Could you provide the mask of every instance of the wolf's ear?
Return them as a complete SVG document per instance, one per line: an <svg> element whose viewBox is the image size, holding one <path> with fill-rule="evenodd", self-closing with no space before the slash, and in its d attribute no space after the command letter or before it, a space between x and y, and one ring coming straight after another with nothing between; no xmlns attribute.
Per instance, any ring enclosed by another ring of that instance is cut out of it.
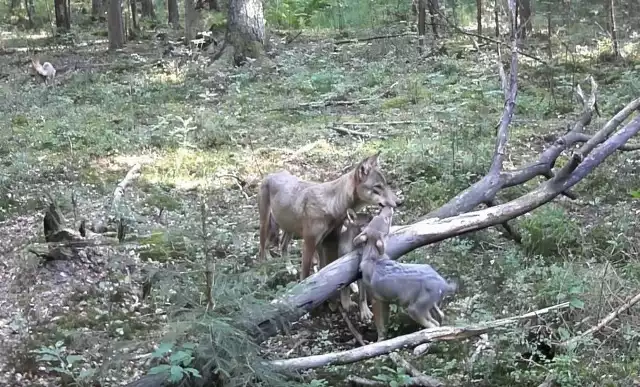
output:
<svg viewBox="0 0 640 387"><path fill-rule="evenodd" d="M368 175L372 169L378 166L378 159L380 152L379 150L377 153L366 158L360 162L357 168L357 177L359 181L363 181Z"/></svg>

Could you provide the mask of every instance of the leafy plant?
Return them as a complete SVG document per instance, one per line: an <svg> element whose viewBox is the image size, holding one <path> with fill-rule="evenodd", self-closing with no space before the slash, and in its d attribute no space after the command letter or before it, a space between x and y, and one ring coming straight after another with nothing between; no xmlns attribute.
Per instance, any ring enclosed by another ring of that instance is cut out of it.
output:
<svg viewBox="0 0 640 387"><path fill-rule="evenodd" d="M164 359L169 352L171 353L167 360L169 364L161 364L150 369L149 374L168 373L168 380L172 383L178 382L188 375L191 375L195 377L202 377L197 369L189 367L194 359L193 352L196 344L190 343L184 343L177 351L173 352L173 343L164 342L160 344L158 348L152 353L151 358L154 359Z"/></svg>
<svg viewBox="0 0 640 387"><path fill-rule="evenodd" d="M373 376L373 379L388 383L389 387L396 387L401 386L408 385L410 378L405 372L402 368L393 369L384 365L381 369L386 372Z"/></svg>
<svg viewBox="0 0 640 387"><path fill-rule="evenodd" d="M78 386L82 386L89 385L90 380L96 372L95 368L82 368L78 366L74 367L74 363L86 363L85 359L80 355L68 354L63 341L57 341L54 346L44 346L30 352L37 354L36 362L46 364L48 369L61 375L65 375L73 380L74 384Z"/></svg>

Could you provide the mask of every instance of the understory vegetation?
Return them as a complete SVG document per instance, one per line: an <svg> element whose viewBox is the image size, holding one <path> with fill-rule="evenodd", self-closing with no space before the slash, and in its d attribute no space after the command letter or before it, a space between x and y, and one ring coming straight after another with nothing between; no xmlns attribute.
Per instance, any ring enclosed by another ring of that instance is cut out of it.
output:
<svg viewBox="0 0 640 387"><path fill-rule="evenodd" d="M208 54L163 56L167 43L155 36L162 31L177 40L181 33L164 25L166 4L157 0L157 22L142 25L142 36L115 53L106 53L105 23L90 21L78 2L72 2L75 24L68 35L51 37L50 5L36 1L36 29L23 28L24 14L2 5L0 52L0 254L3 258L0 290L3 385L117 386L150 372L169 371L173 379L201 377L195 355L205 344L225 386L342 386L350 374L401 386L407 375L386 357L310 370L295 377L276 374L263 360L314 355L357 347L340 313L325 308L304 317L286 332L256 345L233 318L238 313L261 313L273 299L298 282L302 242L293 240L289 255L258 262L258 187L265 174L282 169L309 180L326 181L336 178L367 155L379 151L382 168L394 189L401 191L405 202L394 215L394 225L409 224L445 203L487 173L494 152L496 128L505 104L497 68L497 45L450 28L436 40L429 34L424 55L417 54L414 21L409 2L296 0L265 1L271 67L210 67ZM633 306L598 331L561 350L559 344L589 329L640 291L639 229L640 163L637 152L617 152L574 188L576 201L563 196L509 223L523 236L517 244L498 226L453 238L409 252L402 261L431 264L446 278L456 278L461 288L443 307L446 325L462 326L521 314L566 301L572 305L533 321L489 331L488 346L480 351L478 338L431 343L428 353L410 361L417 368L451 386L539 386L550 374L560 386L631 386L640 384L640 312ZM575 100L576 84L589 91L588 75L598 83L598 112L587 130L592 134L640 93L640 54L637 9L621 9L619 22L621 58L612 58L610 37L595 26L607 24L602 2L585 1L553 13L554 30L548 50L546 3L540 1L533 32L524 42L519 60L518 94L504 169L509 169L534 159L577 119L583 107ZM127 230L123 243L93 247L77 259L43 262L32 247L44 244L43 217L51 196L61 209L70 228L105 217L116 187L134 164L141 164L141 176L126 189L124 203L116 212ZM39 49L38 56L62 69L55 87L46 87L29 72L31 53L24 48ZM420 329L401 308L392 309L390 337ZM463 1L450 23L474 33L475 2ZM500 193L500 201L511 200L544 180L538 179ZM375 326L362 324L354 310L350 318L367 341L376 341ZM224 13L204 11L202 25L223 21ZM213 272L211 305L207 305L207 272ZM390 35L361 43L347 39ZM501 46L504 64L509 61L508 45ZM567 151L555 164L559 168L569 160Z"/></svg>

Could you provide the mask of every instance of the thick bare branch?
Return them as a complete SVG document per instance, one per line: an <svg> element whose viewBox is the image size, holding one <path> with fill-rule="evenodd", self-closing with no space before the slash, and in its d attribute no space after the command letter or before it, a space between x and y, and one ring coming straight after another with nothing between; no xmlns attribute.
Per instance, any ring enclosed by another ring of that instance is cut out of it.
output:
<svg viewBox="0 0 640 387"><path fill-rule="evenodd" d="M417 332L374 343L361 347L345 351L299 358L272 361L267 364L276 370L289 371L296 371L333 365L348 364L383 355L404 347L414 347L425 342L458 340L473 336L476 336L502 326L510 325L522 320L528 319L560 309L566 308L571 304L567 302L521 315L464 327L440 327L421 330Z"/></svg>

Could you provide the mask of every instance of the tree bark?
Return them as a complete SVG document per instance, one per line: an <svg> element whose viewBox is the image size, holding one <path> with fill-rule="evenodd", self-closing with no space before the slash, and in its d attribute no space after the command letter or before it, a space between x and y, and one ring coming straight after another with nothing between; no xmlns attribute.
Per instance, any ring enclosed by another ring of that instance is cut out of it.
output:
<svg viewBox="0 0 640 387"><path fill-rule="evenodd" d="M248 58L256 59L260 59L264 57L265 32L265 24L262 1L258 0L231 0L229 5L226 44L228 43L233 50L232 56L234 65L241 65L245 63ZM220 57L222 52L216 56Z"/></svg>
<svg viewBox="0 0 640 387"><path fill-rule="evenodd" d="M70 30L70 21L68 7L68 2L65 0L54 0L55 13L56 27L58 33L68 31Z"/></svg>
<svg viewBox="0 0 640 387"><path fill-rule="evenodd" d="M499 9L499 0L495 0L494 5L494 13L495 33L495 37L498 38L500 37L500 19L499 14L500 16Z"/></svg>
<svg viewBox="0 0 640 387"><path fill-rule="evenodd" d="M483 30L482 25L482 0L476 0L476 16L477 30L477 34L481 35Z"/></svg>
<svg viewBox="0 0 640 387"><path fill-rule="evenodd" d="M132 29L134 32L138 30L137 9L137 7L136 0L128 0L130 1L130 5Z"/></svg>
<svg viewBox="0 0 640 387"><path fill-rule="evenodd" d="M195 9L194 0L184 0L185 8L185 42L188 46L193 38L194 30L196 19L196 13Z"/></svg>
<svg viewBox="0 0 640 387"><path fill-rule="evenodd" d="M218 0L208 0L209 8L211 10L220 11L220 7L219 6Z"/></svg>
<svg viewBox="0 0 640 387"><path fill-rule="evenodd" d="M108 20L108 31L109 49L113 50L122 48L124 44L124 32L122 12L121 4L121 0L109 0L109 5L107 18Z"/></svg>
<svg viewBox="0 0 640 387"><path fill-rule="evenodd" d="M34 24L33 18L35 13L34 3L33 0L25 0L25 6L27 14L29 28L33 28Z"/></svg>
<svg viewBox="0 0 640 387"><path fill-rule="evenodd" d="M178 29L179 27L179 13L177 0L169 0L167 1L168 9L168 21L174 29Z"/></svg>
<svg viewBox="0 0 640 387"><path fill-rule="evenodd" d="M424 48L426 29L426 2L429 0L418 0L418 8L417 12L418 20L417 24L418 30L418 49L419 53L422 53Z"/></svg>
<svg viewBox="0 0 640 387"><path fill-rule="evenodd" d="M151 18L151 19L155 18L155 12L153 2L152 0L141 0L141 14L142 18Z"/></svg>
<svg viewBox="0 0 640 387"><path fill-rule="evenodd" d="M99 20L104 20L104 4L103 0L92 0L91 3L92 4L91 13L92 20L96 21Z"/></svg>
<svg viewBox="0 0 640 387"><path fill-rule="evenodd" d="M531 32L533 28L532 19L533 14L532 11L531 0L518 0L519 25L522 29L521 34L521 39L526 39L527 34Z"/></svg>
<svg viewBox="0 0 640 387"><path fill-rule="evenodd" d="M432 30L434 37L438 38L439 37L438 30L438 25L439 17L438 19L439 11L439 5L438 0L427 0L428 11L429 11Z"/></svg>
<svg viewBox="0 0 640 387"><path fill-rule="evenodd" d="M610 27L613 53L616 58L620 57L619 44L617 34L617 27L615 19L615 11L614 0L609 0L609 13Z"/></svg>

